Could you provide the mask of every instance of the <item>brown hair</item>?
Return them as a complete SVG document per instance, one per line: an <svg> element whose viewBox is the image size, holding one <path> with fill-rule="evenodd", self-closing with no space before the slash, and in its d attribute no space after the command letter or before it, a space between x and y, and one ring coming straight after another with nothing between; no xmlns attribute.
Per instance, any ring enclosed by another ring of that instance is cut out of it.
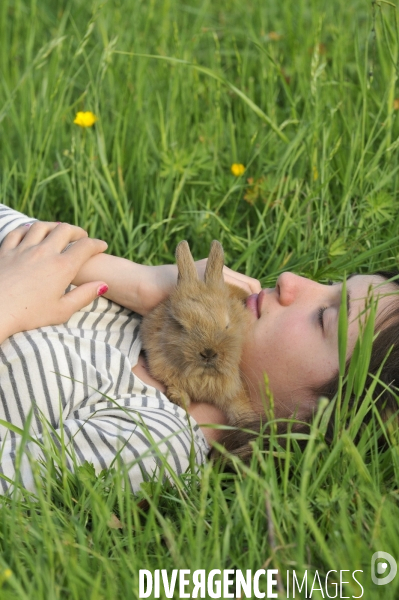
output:
<svg viewBox="0 0 399 600"><path fill-rule="evenodd" d="M375 330L378 334L373 344L367 378L364 388L365 392L369 388L380 368L384 362L374 393L376 399L375 406L384 420L398 411L398 403L392 392L399 392L399 297L398 302L394 302L380 314L375 323ZM270 430L273 426L276 437L286 434L289 428L293 432L309 433L310 423L279 420L271 424L262 424L259 419L235 424L237 428L224 433L221 443L230 455L236 456L247 463L251 460L253 448L253 442L259 438L261 432L263 448L267 450ZM318 398L322 396L332 400L338 392L339 386L339 377L336 373L332 378L321 385L312 389L312 395ZM388 280L399 287L399 271L381 271L374 273ZM326 442L332 442L334 432L334 413L328 424L326 435ZM364 422L367 423L371 417L370 409L365 416ZM349 408L354 404L354 395L349 398ZM350 362L350 358L347 362L345 372L348 373ZM304 445L303 440L299 445Z"/></svg>

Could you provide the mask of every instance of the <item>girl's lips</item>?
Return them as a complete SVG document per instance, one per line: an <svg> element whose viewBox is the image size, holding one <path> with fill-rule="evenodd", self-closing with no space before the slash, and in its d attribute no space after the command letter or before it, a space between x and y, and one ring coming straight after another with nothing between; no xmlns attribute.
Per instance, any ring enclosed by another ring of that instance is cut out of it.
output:
<svg viewBox="0 0 399 600"><path fill-rule="evenodd" d="M257 304L257 308L259 316L260 318L261 314L261 309L262 303L264 296L267 291L268 290L262 289L258 295Z"/></svg>
<svg viewBox="0 0 399 600"><path fill-rule="evenodd" d="M260 315L259 311L258 302L258 301L260 294L252 294L246 298L246 306L255 316L258 319Z"/></svg>
<svg viewBox="0 0 399 600"><path fill-rule="evenodd" d="M246 298L246 307L254 314L257 319L259 319L261 315L261 308L263 299L265 294L269 290L262 289L259 294L252 294Z"/></svg>

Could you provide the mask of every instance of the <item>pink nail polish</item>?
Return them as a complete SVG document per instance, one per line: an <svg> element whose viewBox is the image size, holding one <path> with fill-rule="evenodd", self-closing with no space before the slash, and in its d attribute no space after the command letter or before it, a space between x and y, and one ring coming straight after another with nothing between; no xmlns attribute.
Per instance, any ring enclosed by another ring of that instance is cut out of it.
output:
<svg viewBox="0 0 399 600"><path fill-rule="evenodd" d="M31 223L27 223L23 226L28 227L32 226L31 225Z"/></svg>
<svg viewBox="0 0 399 600"><path fill-rule="evenodd" d="M97 296L100 296L107 292L109 288L108 286L104 284L99 287L97 291Z"/></svg>

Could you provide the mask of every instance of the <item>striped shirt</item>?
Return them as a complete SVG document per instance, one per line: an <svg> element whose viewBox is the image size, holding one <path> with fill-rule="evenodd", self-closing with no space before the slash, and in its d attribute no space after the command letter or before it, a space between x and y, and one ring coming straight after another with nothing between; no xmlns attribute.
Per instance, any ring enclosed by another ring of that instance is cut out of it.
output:
<svg viewBox="0 0 399 600"><path fill-rule="evenodd" d="M12 335L0 345L0 419L21 429L26 425L31 410L29 434L43 445L52 440L54 449L61 448L61 438L66 448L66 462L69 469L86 461L92 463L97 473L106 468L126 466L132 491L138 491L142 482L157 475L172 477L184 473L192 463L199 465L205 462L209 447L197 423L156 388L142 382L132 371L138 360L141 347L140 334L140 316L105 298L99 297L89 305L77 312L65 324L45 327ZM21 446L22 435L0 422L0 493L10 492L17 468L21 484L30 491L36 490L32 469L44 459L40 447L32 439ZM0 204L0 244L10 230L33 220L12 209Z"/></svg>

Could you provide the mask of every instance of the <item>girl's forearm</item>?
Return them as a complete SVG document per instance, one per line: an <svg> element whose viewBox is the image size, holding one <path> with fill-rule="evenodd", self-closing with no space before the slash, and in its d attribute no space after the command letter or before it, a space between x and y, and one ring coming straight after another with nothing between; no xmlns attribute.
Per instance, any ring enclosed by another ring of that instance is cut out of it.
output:
<svg viewBox="0 0 399 600"><path fill-rule="evenodd" d="M90 258L82 267L72 283L76 285L99 279L105 281L110 288L104 296L117 303L141 315L146 314L170 293L177 279L177 270L175 265L151 266L138 264L126 259L103 253Z"/></svg>
<svg viewBox="0 0 399 600"><path fill-rule="evenodd" d="M91 258L84 264L73 281L73 285L79 285L99 278L104 280L109 287L108 291L104 296L119 304L141 314L143 308L140 301L138 290L141 277L140 268L142 266L125 259L106 254L102 254Z"/></svg>

